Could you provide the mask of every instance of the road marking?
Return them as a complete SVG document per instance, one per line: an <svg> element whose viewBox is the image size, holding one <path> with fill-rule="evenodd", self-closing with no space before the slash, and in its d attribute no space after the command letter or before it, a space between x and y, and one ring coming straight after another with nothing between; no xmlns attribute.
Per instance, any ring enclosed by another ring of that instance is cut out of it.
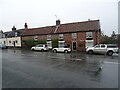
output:
<svg viewBox="0 0 120 90"><path fill-rule="evenodd" d="M66 60L77 61L81 61L82 59L69 58L64 58L58 57L48 56L49 58L60 59Z"/></svg>
<svg viewBox="0 0 120 90"><path fill-rule="evenodd" d="M27 54L21 54L21 56L37 56L39 55L35 55Z"/></svg>
<svg viewBox="0 0 120 90"><path fill-rule="evenodd" d="M110 64L120 64L120 63L116 62L105 62L103 63Z"/></svg>

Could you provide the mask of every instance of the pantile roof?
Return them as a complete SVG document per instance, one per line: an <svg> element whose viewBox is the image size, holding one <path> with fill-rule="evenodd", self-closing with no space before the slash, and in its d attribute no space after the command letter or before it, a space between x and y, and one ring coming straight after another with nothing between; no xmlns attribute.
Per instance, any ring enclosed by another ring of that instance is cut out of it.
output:
<svg viewBox="0 0 120 90"><path fill-rule="evenodd" d="M74 32L87 31L96 30L100 30L100 24L99 20L89 20L91 21L77 22L64 24L60 24L60 25L56 27L57 26L50 26L38 28L33 28L25 30L22 34L22 36L35 35L49 34L60 33L65 33ZM56 29L57 27L57 31Z"/></svg>

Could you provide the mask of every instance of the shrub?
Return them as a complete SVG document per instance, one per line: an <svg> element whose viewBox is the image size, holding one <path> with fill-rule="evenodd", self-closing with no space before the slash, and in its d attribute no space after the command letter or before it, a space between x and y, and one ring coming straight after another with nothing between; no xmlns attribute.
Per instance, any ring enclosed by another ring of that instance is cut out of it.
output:
<svg viewBox="0 0 120 90"><path fill-rule="evenodd" d="M58 47L58 39L53 39L52 42L52 48Z"/></svg>
<svg viewBox="0 0 120 90"><path fill-rule="evenodd" d="M24 44L30 48L33 46L40 44L46 44L46 41L44 40L37 41L37 42L33 40L24 40L24 42L23 40Z"/></svg>
<svg viewBox="0 0 120 90"><path fill-rule="evenodd" d="M38 44L46 44L46 41L45 40L42 40L38 41Z"/></svg>

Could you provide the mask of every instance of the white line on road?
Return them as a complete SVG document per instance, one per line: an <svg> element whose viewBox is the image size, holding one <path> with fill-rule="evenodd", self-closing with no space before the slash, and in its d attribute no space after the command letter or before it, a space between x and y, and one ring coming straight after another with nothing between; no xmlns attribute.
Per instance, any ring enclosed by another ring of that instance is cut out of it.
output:
<svg viewBox="0 0 120 90"><path fill-rule="evenodd" d="M116 62L105 62L103 63L110 64L120 64L120 63Z"/></svg>
<svg viewBox="0 0 120 90"><path fill-rule="evenodd" d="M73 61L81 61L83 59L71 58L65 58L57 57L49 56L47 57L57 59L61 59L65 60L65 59Z"/></svg>

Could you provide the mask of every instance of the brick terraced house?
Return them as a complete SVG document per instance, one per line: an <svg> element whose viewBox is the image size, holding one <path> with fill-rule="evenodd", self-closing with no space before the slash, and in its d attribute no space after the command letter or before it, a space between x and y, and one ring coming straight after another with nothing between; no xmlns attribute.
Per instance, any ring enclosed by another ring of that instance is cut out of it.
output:
<svg viewBox="0 0 120 90"><path fill-rule="evenodd" d="M56 23L57 24L53 26L49 26L37 28L28 28L28 26L26 22L25 25L25 30L22 34L22 41L27 40L33 40L35 41L46 40L46 42L49 48L52 48L52 40L54 39L58 39L58 45L59 47L64 46L68 46L70 47L72 51L84 51L87 47L91 47L92 46L100 43L101 31L100 25L100 21L98 20L90 20L82 22L69 23L63 24L60 23L60 20L57 20ZM24 42L22 42L23 47L25 46Z"/></svg>

